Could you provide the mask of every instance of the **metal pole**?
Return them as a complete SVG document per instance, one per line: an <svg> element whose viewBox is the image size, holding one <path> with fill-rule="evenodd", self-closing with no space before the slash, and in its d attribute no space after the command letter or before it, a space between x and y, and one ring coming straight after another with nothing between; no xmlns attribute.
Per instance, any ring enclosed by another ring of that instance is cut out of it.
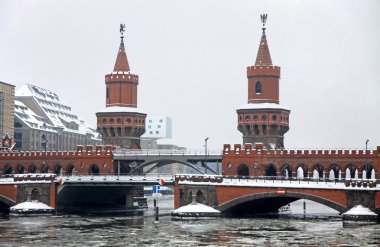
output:
<svg viewBox="0 0 380 247"><path fill-rule="evenodd" d="M120 160L118 160L118 165L117 170L118 168L117 173L119 177L120 175Z"/></svg>
<svg viewBox="0 0 380 247"><path fill-rule="evenodd" d="M205 138L205 164L204 162L205 166L205 175L207 172L207 160L206 162L207 156L207 142L209 138L207 138L209 137Z"/></svg>
<svg viewBox="0 0 380 247"><path fill-rule="evenodd" d="M366 175L366 179L370 178L369 173L368 175L369 170L368 172L368 167L367 152L367 148L369 140L368 138L366 141L365 156L365 167Z"/></svg>
<svg viewBox="0 0 380 247"><path fill-rule="evenodd" d="M306 212L306 202L307 201L303 200L303 213L305 216Z"/></svg>
<svg viewBox="0 0 380 247"><path fill-rule="evenodd" d="M154 210L155 222L158 222L159 220L159 207L157 205L157 200L158 199L154 198Z"/></svg>

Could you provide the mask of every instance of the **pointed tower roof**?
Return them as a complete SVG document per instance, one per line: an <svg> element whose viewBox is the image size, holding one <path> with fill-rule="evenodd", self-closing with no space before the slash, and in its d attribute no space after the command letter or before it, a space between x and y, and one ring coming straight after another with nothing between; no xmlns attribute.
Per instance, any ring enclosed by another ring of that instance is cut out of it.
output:
<svg viewBox="0 0 380 247"><path fill-rule="evenodd" d="M129 72L130 70L130 69L127 57L125 50L124 42L123 40L124 36L122 34L121 39L121 41L117 57L114 68L114 72L122 71L125 72Z"/></svg>
<svg viewBox="0 0 380 247"><path fill-rule="evenodd" d="M265 25L267 17L267 14L263 14L265 15L261 15L261 19L263 24L263 29L262 27L263 32L262 34L260 43L256 59L255 66L273 66L271 58L267 41L265 31Z"/></svg>

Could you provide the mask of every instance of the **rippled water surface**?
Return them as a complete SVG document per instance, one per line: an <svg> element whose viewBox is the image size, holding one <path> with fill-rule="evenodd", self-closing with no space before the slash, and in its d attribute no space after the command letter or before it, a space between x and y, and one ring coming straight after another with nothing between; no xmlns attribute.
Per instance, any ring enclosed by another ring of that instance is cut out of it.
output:
<svg viewBox="0 0 380 247"><path fill-rule="evenodd" d="M305 218L301 215L290 215L271 218L221 218L213 220L183 221L174 221L168 216L161 216L159 223L155 223L151 209L143 216L134 217L128 216L85 216L67 215L48 217L3 217L0 221L0 246L128 246L139 246L143 245L160 246L281 246L380 246L380 225L344 227L341 220L336 214L328 211L321 214L317 204L312 204L307 209L313 213ZM162 213L169 212L172 204L172 196L158 202ZM302 204L296 202L292 207L293 212L302 211Z"/></svg>

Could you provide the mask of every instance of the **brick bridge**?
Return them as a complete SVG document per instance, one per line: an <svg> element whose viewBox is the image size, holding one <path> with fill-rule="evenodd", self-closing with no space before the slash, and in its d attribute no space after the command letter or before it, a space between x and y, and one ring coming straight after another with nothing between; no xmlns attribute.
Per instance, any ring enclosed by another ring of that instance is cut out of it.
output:
<svg viewBox="0 0 380 247"><path fill-rule="evenodd" d="M175 190L175 208L189 204L194 200L218 209L226 215L235 216L248 215L254 213L259 213L276 212L281 207L287 204L300 199L306 199L317 202L334 209L342 213L356 205L360 204L371 209L377 213L380 213L380 187L375 180L343 180L333 181L329 180L323 181L308 179L296 180L298 179L280 179L260 177L250 177L214 176L176 175Z"/></svg>
<svg viewBox="0 0 380 247"><path fill-rule="evenodd" d="M175 190L175 208L188 204L194 199L199 202L204 203L220 210L226 214L234 215L247 214L258 212L273 212L282 206L300 199L308 199L328 206L342 213L354 206L360 204L380 214L380 187L376 184L379 178L380 160L380 145L374 150L325 150L320 149L312 150L268 150L261 144L257 144L254 148L250 143L243 146L236 144L233 148L229 145L224 145L222 165L222 176L201 176L197 177L184 175L176 177Z"/></svg>

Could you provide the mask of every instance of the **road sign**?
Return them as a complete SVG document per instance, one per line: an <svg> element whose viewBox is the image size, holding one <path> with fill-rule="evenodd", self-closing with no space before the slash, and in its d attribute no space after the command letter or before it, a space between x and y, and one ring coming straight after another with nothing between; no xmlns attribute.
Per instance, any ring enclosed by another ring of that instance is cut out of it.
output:
<svg viewBox="0 0 380 247"><path fill-rule="evenodd" d="M155 198L161 197L163 195L159 192L161 191L160 185L154 185L153 187L153 191L152 196Z"/></svg>
<svg viewBox="0 0 380 247"><path fill-rule="evenodd" d="M153 188L153 193L160 193L161 187L160 189L160 185L154 185Z"/></svg>
<svg viewBox="0 0 380 247"><path fill-rule="evenodd" d="M165 182L163 179L159 179L158 183L162 186L163 184L164 186Z"/></svg>

